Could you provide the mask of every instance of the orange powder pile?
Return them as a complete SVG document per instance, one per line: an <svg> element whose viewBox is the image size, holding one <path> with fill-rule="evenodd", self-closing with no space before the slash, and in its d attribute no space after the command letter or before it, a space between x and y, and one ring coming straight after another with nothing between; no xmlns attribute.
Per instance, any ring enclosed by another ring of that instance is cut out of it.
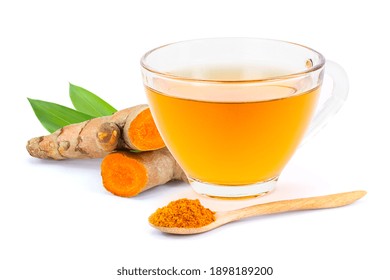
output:
<svg viewBox="0 0 390 280"><path fill-rule="evenodd" d="M215 213L209 209L202 206L198 199L194 200L187 199L183 198L169 203L168 205L158 209L149 218L149 222L155 226L166 227L194 228L202 227L211 223L215 220Z"/></svg>

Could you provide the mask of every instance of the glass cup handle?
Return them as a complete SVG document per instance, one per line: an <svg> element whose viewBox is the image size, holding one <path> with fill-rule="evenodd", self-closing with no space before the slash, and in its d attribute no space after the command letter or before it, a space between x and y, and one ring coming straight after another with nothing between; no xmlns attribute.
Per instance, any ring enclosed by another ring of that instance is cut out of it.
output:
<svg viewBox="0 0 390 280"><path fill-rule="evenodd" d="M324 103L322 107L316 114L313 118L304 139L302 144L304 144L308 139L314 135L321 129L322 129L329 119L338 112L343 105L348 95L349 86L348 77L344 69L338 64L332 61L327 60L325 67L325 73L330 76L333 81L333 87L331 95Z"/></svg>

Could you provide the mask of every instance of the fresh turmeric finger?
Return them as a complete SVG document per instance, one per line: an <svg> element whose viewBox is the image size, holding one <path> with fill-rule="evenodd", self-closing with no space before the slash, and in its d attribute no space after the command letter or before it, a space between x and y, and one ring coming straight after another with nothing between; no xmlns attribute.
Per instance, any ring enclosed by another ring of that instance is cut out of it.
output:
<svg viewBox="0 0 390 280"><path fill-rule="evenodd" d="M141 192L156 186L164 184L172 180L178 180L187 181L187 177L168 150L164 148L159 150L139 153L135 153L124 151L110 153L109 155L105 156L101 164L101 173L103 185L107 190L115 195L126 197L130 197L135 196Z"/></svg>
<svg viewBox="0 0 390 280"><path fill-rule="evenodd" d="M131 148L142 151L155 150L157 146L160 148L165 146L165 145L156 127L149 108L144 110L142 107L138 112L132 112L128 118L132 121L127 121L123 129L128 133L124 133L124 137L127 143L131 143Z"/></svg>
<svg viewBox="0 0 390 280"><path fill-rule="evenodd" d="M94 158L101 158L115 150L130 149L144 151L160 149L166 147L156 127L150 112L148 105L140 105L119 111L110 116L106 116L92 119L81 123L68 125L60 129L49 135L34 138L29 140L26 147L31 156L44 159L52 159L59 160L63 159Z"/></svg>

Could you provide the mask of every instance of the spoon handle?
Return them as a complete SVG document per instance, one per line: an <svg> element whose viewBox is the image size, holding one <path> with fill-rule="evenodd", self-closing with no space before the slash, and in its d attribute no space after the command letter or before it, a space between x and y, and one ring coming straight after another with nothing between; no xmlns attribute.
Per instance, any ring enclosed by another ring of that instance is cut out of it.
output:
<svg viewBox="0 0 390 280"><path fill-rule="evenodd" d="M315 197L303 198L288 200L277 201L263 204L260 204L232 211L228 213L229 219L231 221L254 216L301 210L320 209L327 208L331 208L343 206L350 204L364 196L366 193L366 191L351 191L353 192L348 192Z"/></svg>

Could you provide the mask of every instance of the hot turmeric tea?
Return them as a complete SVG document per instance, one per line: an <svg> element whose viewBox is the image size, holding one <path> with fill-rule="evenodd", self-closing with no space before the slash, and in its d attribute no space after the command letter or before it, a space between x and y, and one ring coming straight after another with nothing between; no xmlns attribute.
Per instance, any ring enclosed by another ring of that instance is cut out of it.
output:
<svg viewBox="0 0 390 280"><path fill-rule="evenodd" d="M243 86L238 89L236 84L231 91L225 87L221 92L207 90L207 85L199 84L199 88L193 85L179 84L170 87L169 82L164 81L165 85L159 87L166 88L167 92L159 92L146 86L147 95L157 127L169 149L190 178L212 184L228 186L242 186L274 179L281 173L282 169L292 156L304 135L314 110L319 91L319 86L305 92L298 92L293 83L291 85ZM208 77L210 72L218 74L217 81L225 80L228 86L231 76L237 77L240 71L236 69L229 71L208 71Z"/></svg>
<svg viewBox="0 0 390 280"><path fill-rule="evenodd" d="M340 109L347 96L348 90L348 79L342 67L330 61L326 61L324 56L312 49L292 42L256 38L225 37L188 40L164 45L146 52L141 59L141 71L152 114L158 129L165 143L186 174L192 187L197 193L219 198L246 198L262 195L273 190L282 170L293 154L306 132L311 135L322 127L330 117ZM325 74L325 66L327 75L334 81L331 93L322 103L314 118L312 118Z"/></svg>

